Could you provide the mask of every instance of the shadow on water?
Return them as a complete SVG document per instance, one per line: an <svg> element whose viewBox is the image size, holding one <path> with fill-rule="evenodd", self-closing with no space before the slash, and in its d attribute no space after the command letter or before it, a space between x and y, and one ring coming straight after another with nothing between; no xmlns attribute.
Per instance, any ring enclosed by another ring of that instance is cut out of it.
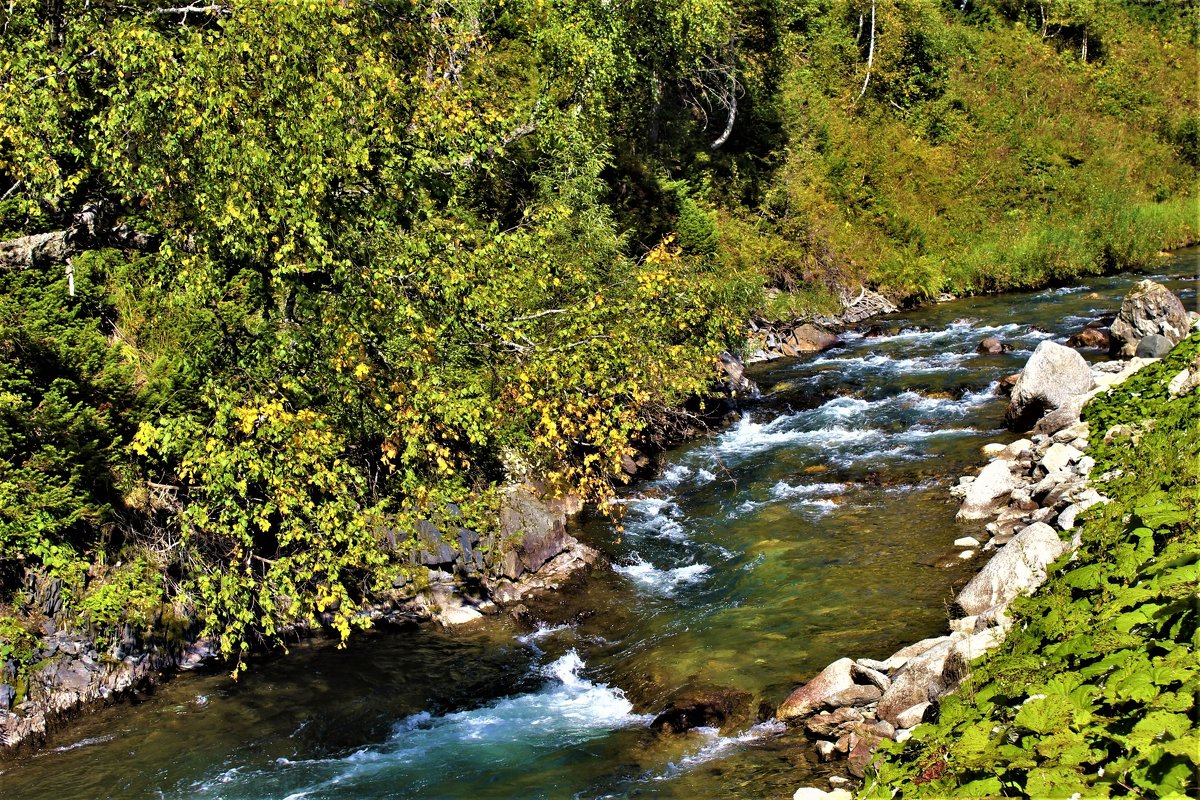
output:
<svg viewBox="0 0 1200 800"><path fill-rule="evenodd" d="M582 588L532 603L538 628L503 617L452 632L433 629L363 635L342 651L308 644L247 674L235 685L222 673L176 679L139 704L109 708L74 725L39 754L0 765L0 786L5 799L78 797L353 798L783 797L826 773L799 736L769 721L770 711L796 685L841 655L884 657L906 642L946 631L945 604L978 565L961 561L951 542L978 528L955 522L947 487L978 464L981 444L1016 438L1000 429L1005 402L992 393L995 380L1020 369L1032 349L1046 337L1059 341L1115 307L1136 277L1118 276L1046 291L966 300L874 321L882 335L850 334L838 348L807 359L755 366L751 375L769 394L767 401L718 433L665 454L661 477L631 488L622 499L622 531L603 518L583 521L577 533L609 555L614 568L597 570ZM723 732L704 728L671 738L650 731L651 716L680 692L698 688L745 697L745 719ZM1159 277L1195 309L1199 250L1178 253ZM974 350L984 336L999 336L1012 351L982 356Z"/></svg>

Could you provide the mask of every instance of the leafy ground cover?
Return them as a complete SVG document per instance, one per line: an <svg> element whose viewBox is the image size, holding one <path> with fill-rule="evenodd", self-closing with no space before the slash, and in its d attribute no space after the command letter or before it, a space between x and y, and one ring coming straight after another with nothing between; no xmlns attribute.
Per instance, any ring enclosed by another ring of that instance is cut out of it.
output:
<svg viewBox="0 0 1200 800"><path fill-rule="evenodd" d="M1200 357L1200 335L1194 334L1164 358L1090 404L1083 413L1093 432L1089 451L1097 460L1097 488L1114 502L1087 512L1080 549L1058 561L1037 595L1014 603L1014 628L1000 651L983 658L959 693L942 701L938 723L919 726L907 742L893 745L862 791L863 797L1085 797L1132 796L1178 798L1195 796L1200 765L1200 736L1195 705L1200 686L1200 608L1200 392L1171 398L1166 390L1170 380Z"/></svg>

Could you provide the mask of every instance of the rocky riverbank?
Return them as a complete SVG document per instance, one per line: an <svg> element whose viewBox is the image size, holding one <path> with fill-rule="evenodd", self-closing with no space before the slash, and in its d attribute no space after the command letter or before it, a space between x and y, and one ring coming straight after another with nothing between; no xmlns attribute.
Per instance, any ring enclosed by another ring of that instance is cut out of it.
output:
<svg viewBox="0 0 1200 800"><path fill-rule="evenodd" d="M805 729L823 760L845 759L847 775L830 778L831 792L809 786L796 791L795 798L849 797L845 788L864 775L882 741L907 739L915 726L936 716L939 700L954 691L969 674L971 661L1001 645L1012 625L1007 609L1018 596L1033 593L1046 579L1048 565L1078 547L1077 515L1108 499L1091 487L1089 479L1096 462L1085 453L1093 431L1079 417L1089 399L1118 385L1183 339L1193 325L1200 324L1165 287L1143 280L1126 298L1111 328L1111 351L1118 359L1090 366L1077 351L1046 340L1034 351L1012 389L1006 420L1016 431L1030 431L1029 436L1008 444L994 443L982 448L990 460L976 475L962 477L949 493L960 502L959 520L988 520L983 537L964 537L954 542L964 560L989 551L993 555L950 604L949 633L904 647L884 660L841 658L790 694L775 714L779 720ZM1195 364L1172 380L1172 394L1188 392L1200 385L1200 364ZM1122 431L1097 432L1108 442Z"/></svg>
<svg viewBox="0 0 1200 800"><path fill-rule="evenodd" d="M461 526L449 536L432 523L422 523L417 532L424 546L413 554L414 578L399 584L363 611L376 623L393 626L432 622L448 625L465 624L508 608L519 610L522 598L555 588L602 559L600 553L567 533L566 522L583 507L574 497L550 497L539 484L512 485L504 492L497 531L482 538L477 533ZM0 682L0 755L39 745L49 734L93 707L138 697L180 670L187 670L217 659L217 643L183 636L145 641L130 632L118 642L100 642L84 631L57 628L55 613L62 605L53 584L38 585L32 591L45 618L42 637L33 645L37 664L18 679L13 662L1 665L7 682ZM320 634L320 630L292 629L288 634L296 639Z"/></svg>

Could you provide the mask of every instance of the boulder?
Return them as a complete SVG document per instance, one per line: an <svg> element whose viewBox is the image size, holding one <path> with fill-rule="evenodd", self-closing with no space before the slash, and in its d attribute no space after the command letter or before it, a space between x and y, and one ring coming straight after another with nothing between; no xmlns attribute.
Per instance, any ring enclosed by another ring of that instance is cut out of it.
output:
<svg viewBox="0 0 1200 800"><path fill-rule="evenodd" d="M1160 334L1151 334L1139 340L1134 353L1135 357L1142 358L1163 358L1173 349L1174 343L1167 337Z"/></svg>
<svg viewBox="0 0 1200 800"><path fill-rule="evenodd" d="M931 715L932 703L926 701L917 704L900 712L895 715L895 725L899 728L911 728L922 722L927 721L927 717Z"/></svg>
<svg viewBox="0 0 1200 800"><path fill-rule="evenodd" d="M575 545L577 541L565 531L566 517L578 509L573 498L541 498L527 486L512 486L505 490L501 500L500 519L501 540L505 548L501 571L505 577L515 580L527 572L535 572L547 562Z"/></svg>
<svg viewBox="0 0 1200 800"><path fill-rule="evenodd" d="M963 504L957 514L958 520L973 520L984 519L993 515L1003 508L1015 485L1008 461L996 460L985 466L973 482L967 486Z"/></svg>
<svg viewBox="0 0 1200 800"><path fill-rule="evenodd" d="M1046 567L1064 553L1068 546L1049 525L1039 522L1025 527L1001 550L997 553L963 589L955 600L966 615L978 614L997 605L1006 605L1021 593L1031 593L1046 579Z"/></svg>
<svg viewBox="0 0 1200 800"><path fill-rule="evenodd" d="M792 692L779 707L775 716L780 722L787 722L808 716L827 705L829 699L839 693L850 689L855 685L852 677L853 659L843 658L832 663L810 681Z"/></svg>
<svg viewBox="0 0 1200 800"><path fill-rule="evenodd" d="M1060 443L1054 443L1047 449L1040 462L1047 474L1054 473L1078 461L1084 455L1072 446Z"/></svg>
<svg viewBox="0 0 1200 800"><path fill-rule="evenodd" d="M995 337L986 337L981 341L977 347L977 352L981 354L997 354L1005 352L1007 348L999 338Z"/></svg>
<svg viewBox="0 0 1200 800"><path fill-rule="evenodd" d="M1014 430L1027 430L1046 413L1063 407L1075 396L1088 392L1094 385L1093 373L1079 352L1044 339L1032 354L1013 389L1005 420Z"/></svg>
<svg viewBox="0 0 1200 800"><path fill-rule="evenodd" d="M796 327L792 332L787 343L791 345L797 353L808 353L824 351L839 343L839 339L835 334L811 324L806 323Z"/></svg>
<svg viewBox="0 0 1200 800"><path fill-rule="evenodd" d="M1109 333L1103 330L1095 328L1087 328L1075 334L1068 339L1067 344L1069 346L1079 348L1092 348L1108 350L1110 346L1110 337Z"/></svg>
<svg viewBox="0 0 1200 800"><path fill-rule="evenodd" d="M1186 336L1191 326L1187 311L1177 296L1164 286L1153 281L1143 279L1127 295L1110 330L1111 340L1109 353L1125 358L1132 356L1143 338L1153 334L1162 335L1175 345Z"/></svg>
<svg viewBox="0 0 1200 800"><path fill-rule="evenodd" d="M1033 429L1037 433L1052 435L1066 428L1072 427L1078 423L1083 409L1088 399L1088 394L1071 396L1063 406L1050 412L1037 421Z"/></svg>
<svg viewBox="0 0 1200 800"><path fill-rule="evenodd" d="M895 674L892 686L879 701L876 716L898 727L907 727L900 724L900 714L922 703L934 702L955 689L967 675L970 662L975 658L999 646L1004 634L996 629L989 629L975 634L955 634L918 656L911 659Z"/></svg>
<svg viewBox="0 0 1200 800"><path fill-rule="evenodd" d="M825 697L825 704L831 708L848 707L858 707L865 706L878 700L882 696L882 691L877 685L862 685L856 684L848 688Z"/></svg>

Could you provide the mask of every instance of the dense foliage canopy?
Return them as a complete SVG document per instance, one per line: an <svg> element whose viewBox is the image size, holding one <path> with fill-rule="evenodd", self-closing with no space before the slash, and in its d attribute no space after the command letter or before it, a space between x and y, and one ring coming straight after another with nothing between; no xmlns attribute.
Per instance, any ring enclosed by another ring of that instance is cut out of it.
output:
<svg viewBox="0 0 1200 800"><path fill-rule="evenodd" d="M1191 189L1200 157L1200 123L1188 98L1196 35L1186 8L1138 3L896 0L432 0L397 2L244 0L173 6L97 0L45 0L0 8L0 597L3 631L20 630L35 609L22 583L29 572L62 582L65 613L104 632L196 620L232 657L294 623L323 617L346 636L366 599L409 577L414 523L455 504L478 529L490 524L498 485L530 477L603 504L626 456L676 408L709 392L718 352L739 347L745 316L763 308L763 287L789 289L767 314L833 306L840 290L871 282L901 299L1004 288L1147 261L1160 248L1196 236Z"/></svg>

